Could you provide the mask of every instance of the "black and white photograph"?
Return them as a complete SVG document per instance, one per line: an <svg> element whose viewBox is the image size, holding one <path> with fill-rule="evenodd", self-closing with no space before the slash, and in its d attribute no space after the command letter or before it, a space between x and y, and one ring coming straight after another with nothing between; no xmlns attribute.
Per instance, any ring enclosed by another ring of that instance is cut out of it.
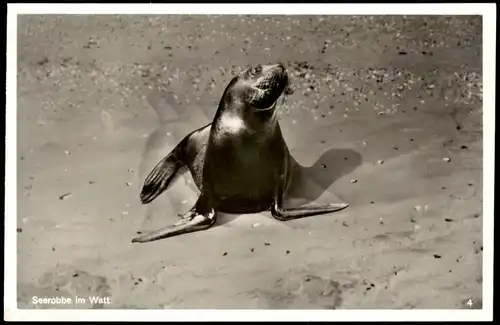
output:
<svg viewBox="0 0 500 325"><path fill-rule="evenodd" d="M7 62L4 319L9 320L305 320L493 320L493 226L496 4L143 4L8 4Z"/></svg>

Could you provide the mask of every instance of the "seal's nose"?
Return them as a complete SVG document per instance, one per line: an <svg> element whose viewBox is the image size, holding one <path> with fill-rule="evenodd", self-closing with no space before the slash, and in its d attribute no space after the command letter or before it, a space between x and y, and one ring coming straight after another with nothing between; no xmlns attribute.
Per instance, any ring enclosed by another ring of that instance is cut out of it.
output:
<svg viewBox="0 0 500 325"><path fill-rule="evenodd" d="M286 70L285 65L281 62L279 62L275 65L280 68L284 71Z"/></svg>

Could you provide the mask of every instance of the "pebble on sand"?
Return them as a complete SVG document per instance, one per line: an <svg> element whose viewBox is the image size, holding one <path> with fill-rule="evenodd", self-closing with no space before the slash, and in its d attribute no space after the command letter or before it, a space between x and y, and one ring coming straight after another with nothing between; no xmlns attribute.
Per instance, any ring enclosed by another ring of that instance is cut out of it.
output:
<svg viewBox="0 0 500 325"><path fill-rule="evenodd" d="M66 193L64 194L63 194L60 196L59 197L60 200L64 200L72 196L72 194L70 193Z"/></svg>
<svg viewBox="0 0 500 325"><path fill-rule="evenodd" d="M443 161L448 162L452 161L451 160L449 157L445 157L444 159L443 157Z"/></svg>
<svg viewBox="0 0 500 325"><path fill-rule="evenodd" d="M132 187L132 183L131 182L127 182L126 185L130 187L131 185Z"/></svg>
<svg viewBox="0 0 500 325"><path fill-rule="evenodd" d="M379 160L378 159L377 164L383 164L384 162L384 160Z"/></svg>
<svg viewBox="0 0 500 325"><path fill-rule="evenodd" d="M421 206L415 206L413 207L415 211L419 212L421 210Z"/></svg>
<svg viewBox="0 0 500 325"><path fill-rule="evenodd" d="M353 179L349 181L351 182L349 183L354 183L352 184L359 182L355 179Z"/></svg>
<svg viewBox="0 0 500 325"><path fill-rule="evenodd" d="M254 228L255 228L261 225L259 224L261 223L256 223L251 226Z"/></svg>

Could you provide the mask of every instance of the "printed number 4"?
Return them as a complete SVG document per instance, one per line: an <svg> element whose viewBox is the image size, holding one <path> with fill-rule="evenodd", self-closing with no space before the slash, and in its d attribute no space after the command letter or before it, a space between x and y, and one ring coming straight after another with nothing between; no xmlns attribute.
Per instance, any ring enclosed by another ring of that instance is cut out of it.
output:
<svg viewBox="0 0 500 325"><path fill-rule="evenodd" d="M467 304L470 308L473 304L472 299L470 299L467 301Z"/></svg>

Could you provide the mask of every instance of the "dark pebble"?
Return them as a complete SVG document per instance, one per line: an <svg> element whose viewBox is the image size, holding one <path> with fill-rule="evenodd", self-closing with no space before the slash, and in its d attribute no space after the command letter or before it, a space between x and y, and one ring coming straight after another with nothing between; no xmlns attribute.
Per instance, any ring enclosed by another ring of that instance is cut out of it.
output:
<svg viewBox="0 0 500 325"><path fill-rule="evenodd" d="M267 242L265 242L264 245L266 246L270 246L271 244Z"/></svg>
<svg viewBox="0 0 500 325"><path fill-rule="evenodd" d="M55 251L55 247L52 247L52 251Z"/></svg>
<svg viewBox="0 0 500 325"><path fill-rule="evenodd" d="M139 234L142 234L142 231L138 231L135 233Z"/></svg>
<svg viewBox="0 0 500 325"><path fill-rule="evenodd" d="M327 168L328 167L324 164L321 164L322 169L323 168Z"/></svg>
<svg viewBox="0 0 500 325"><path fill-rule="evenodd" d="M254 252L254 248L250 248L250 251L253 252Z"/></svg>
<svg viewBox="0 0 500 325"><path fill-rule="evenodd" d="M59 196L60 201L61 200L63 200L72 195L70 194L72 193L66 193Z"/></svg>
<svg viewBox="0 0 500 325"><path fill-rule="evenodd" d="M453 220L454 219L447 218L443 219L447 222L452 222Z"/></svg>
<svg viewBox="0 0 500 325"><path fill-rule="evenodd" d="M288 250L287 249L286 254L289 254L291 252Z"/></svg>
<svg viewBox="0 0 500 325"><path fill-rule="evenodd" d="M370 201L370 204L374 204L375 202L374 201Z"/></svg>
<svg viewBox="0 0 500 325"><path fill-rule="evenodd" d="M461 130L461 126L459 124L456 128L457 130Z"/></svg>
<svg viewBox="0 0 500 325"><path fill-rule="evenodd" d="M77 277L80 275L78 273L74 273L73 276L73 277Z"/></svg>
<svg viewBox="0 0 500 325"><path fill-rule="evenodd" d="M44 65L48 63L49 61L49 59L45 57L45 58L37 62L38 65Z"/></svg>
<svg viewBox="0 0 500 325"><path fill-rule="evenodd" d="M96 183L94 182L96 181L90 181L87 183L92 184Z"/></svg>
<svg viewBox="0 0 500 325"><path fill-rule="evenodd" d="M221 255L224 256L228 255L227 254L227 252L225 252Z"/></svg>
<svg viewBox="0 0 500 325"><path fill-rule="evenodd" d="M348 223L344 221L343 220L342 224L344 227L348 227Z"/></svg>
<svg viewBox="0 0 500 325"><path fill-rule="evenodd" d="M402 55L407 55L407 52L403 51L401 51L397 54Z"/></svg>
<svg viewBox="0 0 500 325"><path fill-rule="evenodd" d="M22 228L17 228L17 233L21 233L22 232Z"/></svg>
<svg viewBox="0 0 500 325"><path fill-rule="evenodd" d="M434 253L434 258L439 259L441 258L441 255L435 254Z"/></svg>
<svg viewBox="0 0 500 325"><path fill-rule="evenodd" d="M469 148L465 145L463 145L462 144L461 149L467 149Z"/></svg>

